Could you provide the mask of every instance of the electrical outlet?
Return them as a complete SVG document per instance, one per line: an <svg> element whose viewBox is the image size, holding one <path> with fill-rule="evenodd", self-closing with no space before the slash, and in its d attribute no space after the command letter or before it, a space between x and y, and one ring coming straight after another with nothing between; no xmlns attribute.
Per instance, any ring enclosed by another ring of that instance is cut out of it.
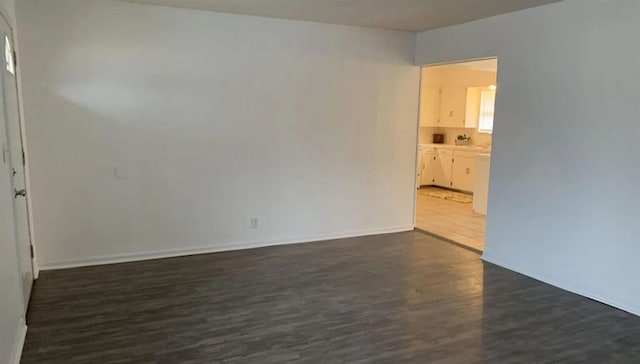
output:
<svg viewBox="0 0 640 364"><path fill-rule="evenodd" d="M259 225L259 222L257 217L251 217L250 222L252 230L253 229L257 229Z"/></svg>

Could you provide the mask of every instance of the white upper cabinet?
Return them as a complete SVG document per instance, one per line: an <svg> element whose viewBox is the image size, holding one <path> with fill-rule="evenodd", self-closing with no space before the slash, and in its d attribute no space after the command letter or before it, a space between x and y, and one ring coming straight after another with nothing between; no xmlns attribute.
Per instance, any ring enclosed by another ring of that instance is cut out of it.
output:
<svg viewBox="0 0 640 364"><path fill-rule="evenodd" d="M420 107L420 126L425 127L435 127L440 126L440 116L441 96L440 92L442 81L442 71L436 67L428 67L422 69L421 78Z"/></svg>
<svg viewBox="0 0 640 364"><path fill-rule="evenodd" d="M440 126L447 127L464 127L466 114L466 105L467 91L465 87L453 86L451 87L442 87L441 92L440 119Z"/></svg>
<svg viewBox="0 0 640 364"><path fill-rule="evenodd" d="M480 100L481 90L486 89L481 87L471 87L467 88L461 87L443 87L441 93L440 122L440 126L446 127L473 128L477 128L480 112Z"/></svg>
<svg viewBox="0 0 640 364"><path fill-rule="evenodd" d="M426 87L423 87L421 91L420 118L420 126L425 127L435 127L440 126L440 88L437 86L430 86Z"/></svg>
<svg viewBox="0 0 640 364"><path fill-rule="evenodd" d="M483 99L482 95L489 90L489 86L495 84L496 72L491 72L460 68L446 69L446 67L435 66L422 68L420 107L420 127L478 128L480 119L484 116L481 106Z"/></svg>

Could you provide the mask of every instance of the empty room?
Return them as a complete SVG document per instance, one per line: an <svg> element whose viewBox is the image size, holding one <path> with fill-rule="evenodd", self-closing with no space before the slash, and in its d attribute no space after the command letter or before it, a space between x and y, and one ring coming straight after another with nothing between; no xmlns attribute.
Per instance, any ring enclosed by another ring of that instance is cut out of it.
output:
<svg viewBox="0 0 640 364"><path fill-rule="evenodd" d="M0 364L164 363L640 363L640 226L635 222L640 198L635 192L640 175L640 42L640 0L341 0L0 0L0 28L4 63L0 69L0 141L2 148L0 175ZM423 169L428 159L440 161L441 173ZM449 74L465 73L464 82L445 81ZM472 173L483 177L482 188L473 183ZM438 95L426 86L438 81ZM483 81L469 81L478 71Z"/></svg>

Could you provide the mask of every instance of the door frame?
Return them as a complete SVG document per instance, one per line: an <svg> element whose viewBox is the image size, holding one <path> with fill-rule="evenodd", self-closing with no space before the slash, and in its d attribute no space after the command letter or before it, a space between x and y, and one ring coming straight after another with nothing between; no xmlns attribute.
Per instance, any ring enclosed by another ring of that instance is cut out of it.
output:
<svg viewBox="0 0 640 364"><path fill-rule="evenodd" d="M477 58L473 58L457 59L453 60L415 65L420 68L418 110L416 140L415 144L416 154L416 160L415 162L416 168L414 172L414 179L417 175L418 169L418 151L420 143L420 119L422 104L422 89L424 68L429 67L452 65L460 63L489 60L495 59L499 61L499 57L496 55L491 56L485 56ZM414 228L420 230L417 226L417 197L419 185L418 187L417 177L416 180L413 192L414 197L413 204L413 224ZM498 67L496 71L496 79L499 80L499 73L500 67ZM487 197L487 204L489 203L490 195L490 190ZM489 174L489 190L491 185L491 179ZM494 110L494 115L495 113L497 110Z"/></svg>
<svg viewBox="0 0 640 364"><path fill-rule="evenodd" d="M422 90L423 66L419 66L418 89L418 109L416 131L415 145L414 146L415 154L414 165L415 169L413 175L414 186L413 191L413 227L415 231L417 224L417 191L420 186L420 183L417 178L419 166L418 163L421 157L418 156L419 150L420 130L421 126L420 126L422 107Z"/></svg>

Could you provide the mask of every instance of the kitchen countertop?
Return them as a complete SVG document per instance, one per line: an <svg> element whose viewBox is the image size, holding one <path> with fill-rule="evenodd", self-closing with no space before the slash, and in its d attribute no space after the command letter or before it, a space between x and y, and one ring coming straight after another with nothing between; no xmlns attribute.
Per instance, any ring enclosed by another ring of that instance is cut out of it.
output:
<svg viewBox="0 0 640 364"><path fill-rule="evenodd" d="M435 148L446 149L466 151L473 151L481 153L491 153L491 147L477 146L459 146L451 144L419 144L419 148L430 148L428 147Z"/></svg>
<svg viewBox="0 0 640 364"><path fill-rule="evenodd" d="M486 152L482 151L484 152L478 153L474 156L478 159L490 159L491 155L490 152Z"/></svg>

